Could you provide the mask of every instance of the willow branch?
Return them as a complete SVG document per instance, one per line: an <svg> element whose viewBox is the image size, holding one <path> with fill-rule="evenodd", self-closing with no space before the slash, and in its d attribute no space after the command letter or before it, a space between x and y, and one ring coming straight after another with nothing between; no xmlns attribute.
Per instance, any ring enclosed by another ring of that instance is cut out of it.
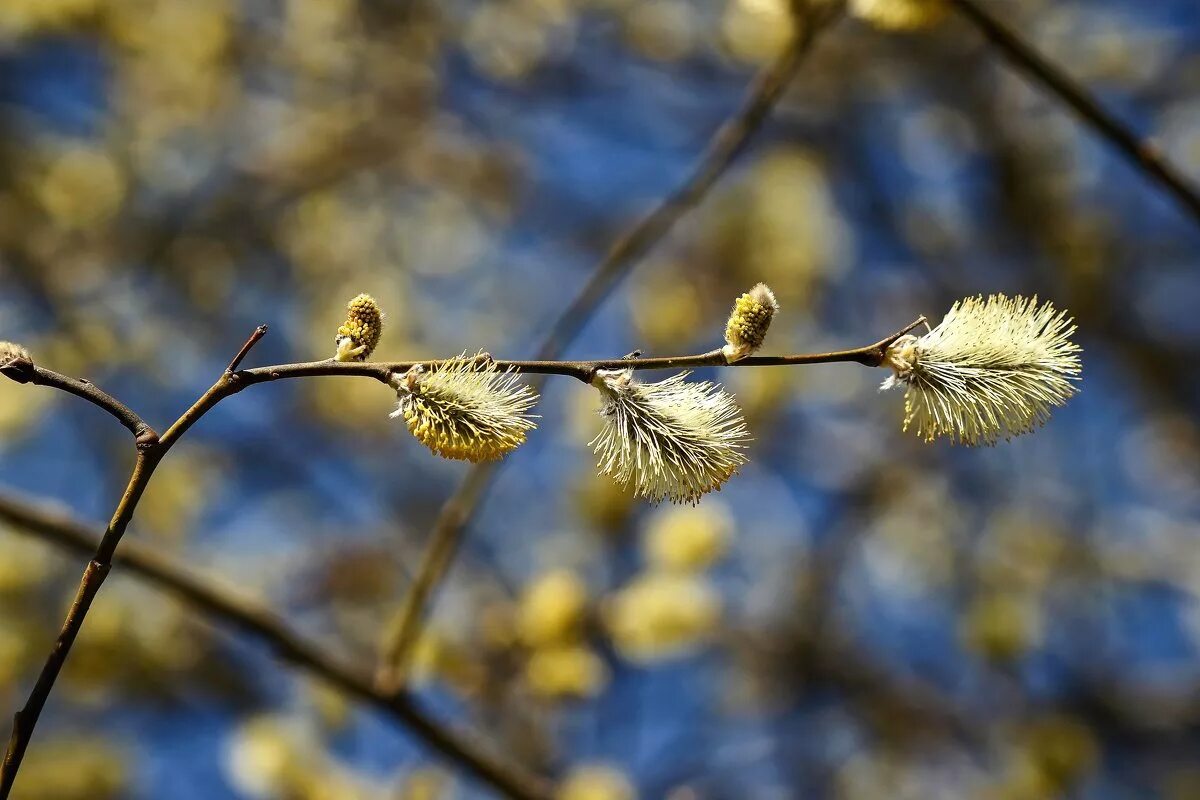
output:
<svg viewBox="0 0 1200 800"><path fill-rule="evenodd" d="M151 450L141 449L138 454L134 469L115 512L82 576L77 592L54 644L23 707L15 713L9 744L0 769L0 798L8 798L43 708L52 690L93 601L109 573L113 554L152 473L158 460Z"/></svg>
<svg viewBox="0 0 1200 800"><path fill-rule="evenodd" d="M210 405L198 409L195 405L160 438L131 410L91 384L68 378L38 367L25 359L19 359L4 366L4 374L19 381L23 377L33 376L27 382L38 383L64 389L108 410L136 435L137 458L126 488L100 541L84 572L77 592L54 644L23 707L15 713L11 736L0 770L0 800L6 800L10 795L23 759L42 711L94 600L111 569L112 559L142 496L159 462L182 432L218 400L221 393L237 383L227 371L204 398L214 397ZM265 331L260 328L239 351L238 359L244 356Z"/></svg>
<svg viewBox="0 0 1200 800"><path fill-rule="evenodd" d="M794 0L794 39L772 63L756 76L740 109L717 130L687 178L655 207L615 241L603 259L594 267L587 282L557 318L535 353L538 360L553 359L569 345L599 305L644 256L670 232L678 221L701 201L749 144L798 72L820 33L842 14L843 3L820 4L815 8ZM394 618L389 623L379 661L378 674L381 685L395 690L403 683L407 662L425 613L425 609L452 562L464 530L479 505L499 465L488 463L473 466L440 510L415 579Z"/></svg>
<svg viewBox="0 0 1200 800"><path fill-rule="evenodd" d="M966 19L1014 66L1057 97L1091 128L1123 154L1132 165L1156 183L1177 201L1196 223L1200 225L1200 189L1163 155L1156 146L1139 135L1102 106L1094 96L983 7L979 0L947 0Z"/></svg>
<svg viewBox="0 0 1200 800"><path fill-rule="evenodd" d="M420 709L408 695L385 694L374 689L369 678L327 656L323 650L291 629L268 608L227 591L136 541L127 541L113 557L114 564L188 604L212 620L238 630L268 645L279 658L329 683L339 691L400 721L448 760L509 796L520 798L547 798L550 792L540 779L502 762L473 739L445 729ZM48 509L41 503L9 494L0 494L0 518L18 530L71 551L87 554L97 548L97 538L88 525L71 516Z"/></svg>
<svg viewBox="0 0 1200 800"><path fill-rule="evenodd" d="M851 349L775 356L752 356L732 362L728 361L720 348L697 354L628 359L620 358L585 360L510 360L487 358L488 362L499 369L528 374L568 376L590 383L598 370L631 369L638 371L671 370L707 367L746 367L789 366L851 362L873 367L880 366L886 348L901 336L926 323L926 318L922 316L897 331L872 344ZM234 380L241 384L239 390L251 385L286 379L327 376L363 376L389 383L393 375L401 374L415 366L434 369L453 359L423 360L361 363L328 361L276 365L245 370L234 374ZM163 439L172 433L168 430Z"/></svg>
<svg viewBox="0 0 1200 800"><path fill-rule="evenodd" d="M148 444L158 439L156 433L137 413L86 379L73 378L41 367L25 358L16 358L0 366L0 374L18 383L51 387L72 394L89 402L113 416L140 441Z"/></svg>

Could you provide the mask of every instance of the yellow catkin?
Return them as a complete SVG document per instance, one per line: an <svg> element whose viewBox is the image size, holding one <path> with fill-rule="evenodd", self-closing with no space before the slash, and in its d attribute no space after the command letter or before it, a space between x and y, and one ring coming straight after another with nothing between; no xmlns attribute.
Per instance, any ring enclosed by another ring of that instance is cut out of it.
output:
<svg viewBox="0 0 1200 800"><path fill-rule="evenodd" d="M426 369L419 366L413 368L395 381L400 404L391 417L401 416L412 434L434 453L446 458L476 462L497 460L524 443L528 431L537 427L528 411L537 402L537 395L531 388L521 383L515 373L501 371L486 357L468 357L464 354Z"/></svg>
<svg viewBox="0 0 1200 800"><path fill-rule="evenodd" d="M778 309L778 304L773 293L766 284L759 283L748 292L738 297L726 325L725 334L726 345L723 349L727 360L731 362L744 358L759 349L762 345L772 320Z"/></svg>
<svg viewBox="0 0 1200 800"><path fill-rule="evenodd" d="M373 297L367 294L359 294L348 302L346 321L339 327L335 340L337 351L335 357L337 361L362 361L369 357L376 347L381 337L383 324L383 312Z"/></svg>

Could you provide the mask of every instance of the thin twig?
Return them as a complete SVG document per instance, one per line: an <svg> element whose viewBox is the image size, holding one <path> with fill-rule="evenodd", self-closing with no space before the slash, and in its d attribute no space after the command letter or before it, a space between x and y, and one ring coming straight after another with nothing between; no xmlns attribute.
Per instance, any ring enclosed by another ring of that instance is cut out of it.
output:
<svg viewBox="0 0 1200 800"><path fill-rule="evenodd" d="M52 690L93 601L111 568L111 559L116 546L126 527L158 460L153 450L139 449L137 459L126 489L102 538L82 577L77 593L55 642L23 707L15 713L9 744L0 769L0 799L8 798L42 710Z"/></svg>
<svg viewBox="0 0 1200 800"><path fill-rule="evenodd" d="M447 759L509 796L521 798L546 798L550 792L541 779L500 761L472 738L447 730L417 707L410 696L379 693L367 677L330 657L319 647L292 630L268 608L234 594L135 541L127 541L114 556L113 563L187 603L214 620L240 630L266 643L280 658L324 680L342 692L401 721ZM72 551L87 554L96 549L98 540L88 525L64 513L49 509L44 504L9 494L0 495L0 519L22 531Z"/></svg>
<svg viewBox="0 0 1200 800"><path fill-rule="evenodd" d="M253 347L264 337L268 330L268 326L264 324L259 326L254 330L238 352L231 361L225 372L228 374L235 372Z"/></svg>
<svg viewBox="0 0 1200 800"><path fill-rule="evenodd" d="M1196 223L1200 225L1200 189L1163 155L1156 146L1139 135L1104 108L1094 96L983 7L977 0L948 0L950 4L1016 67L1052 93L1075 112L1083 121L1120 151L1133 166L1148 176L1174 197Z"/></svg>
<svg viewBox="0 0 1200 800"><path fill-rule="evenodd" d="M799 70L819 33L841 15L842 3L832 3L813 8L799 1L793 3L795 34L789 46L754 79L743 107L718 129L687 179L615 242L574 299L563 310L536 351L538 360L553 359L569 345L595 310L643 256L659 243L685 214L699 203L748 145ZM453 560L465 528L482 499L498 465L490 463L473 466L440 510L412 587L386 630L377 673L382 685L395 690L403 683L406 665L429 602Z"/></svg>
<svg viewBox="0 0 1200 800"><path fill-rule="evenodd" d="M114 417L137 438L147 443L158 440L154 430L137 414L128 407L86 379L77 379L39 367L26 358L16 358L5 363L0 369L0 374L18 383L27 383L55 388L77 396L102 409Z"/></svg>
<svg viewBox="0 0 1200 800"><path fill-rule="evenodd" d="M25 359L19 359L4 366L4 374L20 382L38 383L63 389L107 410L135 434L137 458L126 488L91 560L84 571L77 593L54 644L24 705L15 713L10 741L0 768L0 800L5 800L9 797L22 761L46 701L51 693L94 599L110 571L113 556L156 467L178 436L194 419L182 425L187 418L187 413L160 438L131 410L91 384L78 381L38 367ZM209 393L234 381L227 372ZM257 332L242 349L244 354L262 336Z"/></svg>
<svg viewBox="0 0 1200 800"><path fill-rule="evenodd" d="M845 350L775 356L753 356L729 363L720 348L697 354L630 359L622 358L583 360L514 360L490 359L498 369L528 374L569 376L590 384L597 370L626 369L645 371L707 367L738 367L803 365L825 363L854 362L877 367L882 357L880 348L889 345L901 336L926 323L926 318L922 316L899 331L871 345ZM402 373L417 365L430 370L446 363L451 359L361 363L328 361L276 365L241 371L234 376L246 386L286 379L327 376L362 376L388 383L392 375Z"/></svg>

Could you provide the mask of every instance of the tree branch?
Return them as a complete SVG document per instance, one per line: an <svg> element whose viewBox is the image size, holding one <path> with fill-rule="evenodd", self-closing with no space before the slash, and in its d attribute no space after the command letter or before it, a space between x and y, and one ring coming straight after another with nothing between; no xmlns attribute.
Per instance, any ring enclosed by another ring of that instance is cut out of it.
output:
<svg viewBox="0 0 1200 800"><path fill-rule="evenodd" d="M0 366L0 374L18 383L52 387L77 396L104 410L115 418L135 436L140 443L150 444L157 441L157 434L141 417L128 407L86 379L73 378L38 366L27 358L16 358Z"/></svg>
<svg viewBox="0 0 1200 800"><path fill-rule="evenodd" d="M0 768L0 800L8 798L42 710L55 684L94 599L108 574L118 545L159 462L182 433L223 396L238 389L228 389L236 384L229 372L225 372L213 388L160 438L131 410L89 383L83 383L37 367L26 359L18 359L2 368L10 378L15 368L18 377L33 376L27 382L42 383L64 389L106 409L135 433L138 453L130 479L105 532L83 574L78 591L55 642L23 707L16 712L9 744ZM233 362L238 362L265 333L265 328L259 328L251 336Z"/></svg>
<svg viewBox="0 0 1200 800"><path fill-rule="evenodd" d="M442 756L507 795L518 798L546 798L550 793L543 780L499 760L472 738L447 730L416 706L411 696L386 694L374 689L369 678L327 656L323 650L292 630L268 608L224 590L136 541L128 541L114 554L113 563L182 600L215 621L237 629L267 644L280 658L324 680L345 694L377 709L406 725ZM97 537L86 524L66 514L47 509L44 504L7 493L0 495L0 519L28 534L74 552L88 554L97 548Z"/></svg>
<svg viewBox="0 0 1200 800"><path fill-rule="evenodd" d="M1155 182L1178 202L1196 223L1200 225L1200 189L1176 167L1164 157L1157 147L1140 136L1103 107L1091 93L1039 53L1016 33L995 17L976 0L947 0L979 32L1013 65L1061 100L1084 122L1125 156L1132 165Z"/></svg>
<svg viewBox="0 0 1200 800"><path fill-rule="evenodd" d="M854 362L874 367L880 365L885 349L901 336L926 323L926 318L921 316L898 331L870 345L845 350L777 356L752 356L730 363L720 349L697 354L630 359L620 358L585 360L514 360L488 359L497 369L529 374L570 376L589 384L598 370L631 369L638 371L715 367L789 366L827 363ZM245 370L233 375L242 384L239 390L251 385L285 379L326 376L364 376L388 383L393 375L402 373L415 366L431 369L447 363L450 359L389 362L346 362L326 361L277 365Z"/></svg>

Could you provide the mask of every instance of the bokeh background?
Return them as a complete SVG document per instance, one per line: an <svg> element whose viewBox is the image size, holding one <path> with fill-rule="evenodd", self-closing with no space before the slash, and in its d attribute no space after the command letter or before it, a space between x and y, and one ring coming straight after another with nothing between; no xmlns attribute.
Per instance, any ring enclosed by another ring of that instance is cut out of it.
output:
<svg viewBox="0 0 1200 800"><path fill-rule="evenodd" d="M1039 433L988 450L924 444L901 432L902 396L877 392L883 372L850 365L710 372L738 396L756 437L747 469L696 508L647 507L597 477L588 442L598 429L596 392L564 377L546 385L540 430L507 461L473 524L417 651L417 692L441 718L479 729L515 762L576 781L572 798L977 798L1200 798L1200 423L1198 226L1053 102L1013 75L965 24L954 18L927 30L895 34L851 18L828 29L751 151L603 305L568 351L578 357L696 352L716 347L733 297L763 279L782 303L769 353L866 345L923 313L937 319L957 297L980 292L1036 293L1075 313L1084 350L1084 390ZM680 180L754 74L788 39L788 7L779 0L0 0L0 337L23 342L46 367L95 380L160 427L206 389L256 324L271 325L247 365L328 358L346 299L369 291L389 313L378 359L444 356L482 347L499 356L526 356L614 238ZM16 789L24 800L131 798L469 798L489 793L439 764L404 730L277 663L264 649L219 629L118 571L104 588L46 712ZM212 411L161 465L129 535L276 609L335 653L369 670L437 513L466 467L436 459L387 416L395 397L373 380L327 378L256 386ZM988 4L1193 175L1200 175L1200 10L1193 0L997 0ZM0 484L63 504L89 520L106 520L128 474L128 434L93 407L50 390L7 383L0 387ZM0 534L0 708L22 702L74 589L84 561L4 529Z"/></svg>

